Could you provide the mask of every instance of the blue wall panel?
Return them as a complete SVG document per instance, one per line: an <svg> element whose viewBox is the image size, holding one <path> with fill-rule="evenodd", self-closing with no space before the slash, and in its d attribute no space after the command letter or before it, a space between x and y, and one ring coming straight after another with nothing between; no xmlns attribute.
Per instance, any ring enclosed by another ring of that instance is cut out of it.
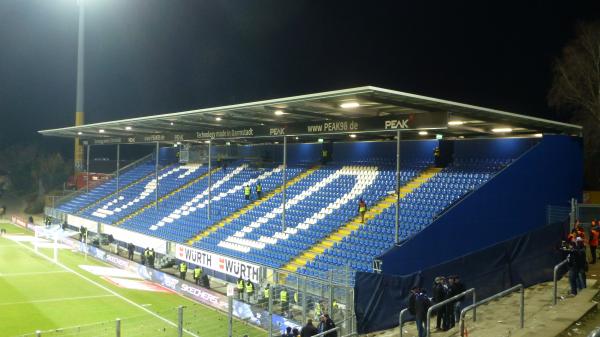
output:
<svg viewBox="0 0 600 337"><path fill-rule="evenodd" d="M332 160L337 161L341 161L348 160L352 161L363 160L367 158L385 158L395 160L396 156L396 141L390 141L388 142L359 142L337 143L333 143ZM416 158L433 161L433 151L438 144L438 140L423 140L421 141L401 141L401 158Z"/></svg>
<svg viewBox="0 0 600 337"><path fill-rule="evenodd" d="M454 158L491 158L515 158L528 149L536 144L541 140L538 138L501 138L497 139L472 139L456 141L454 149Z"/></svg>
<svg viewBox="0 0 600 337"><path fill-rule="evenodd" d="M508 239L545 224L547 205L568 205L569 199L573 197L581 199L582 191L582 146L580 138L565 136L545 136L540 143L532 148L519 159L477 190L472 193L419 233L398 247L394 247L380 257L383 262L383 273L396 275L409 274Z"/></svg>

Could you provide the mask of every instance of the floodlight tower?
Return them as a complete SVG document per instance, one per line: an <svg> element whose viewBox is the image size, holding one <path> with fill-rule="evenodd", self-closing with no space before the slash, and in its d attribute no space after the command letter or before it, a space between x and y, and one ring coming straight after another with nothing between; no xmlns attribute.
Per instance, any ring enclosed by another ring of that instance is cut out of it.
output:
<svg viewBox="0 0 600 337"><path fill-rule="evenodd" d="M79 8L78 31L77 69L76 105L75 114L75 126L84 125L84 70L85 32L85 11L84 0L78 0L77 3ZM79 137L75 138L74 151L74 160L75 172L81 172L83 169L83 147L80 143Z"/></svg>

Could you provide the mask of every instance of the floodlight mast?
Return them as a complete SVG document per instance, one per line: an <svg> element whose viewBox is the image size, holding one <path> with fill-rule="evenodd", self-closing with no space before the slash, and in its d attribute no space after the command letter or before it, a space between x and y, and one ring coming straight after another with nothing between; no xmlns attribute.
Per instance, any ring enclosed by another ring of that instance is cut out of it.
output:
<svg viewBox="0 0 600 337"><path fill-rule="evenodd" d="M84 124L84 68L85 36L85 11L84 0L78 0L77 4L79 8L78 31L77 63L77 73L76 94L75 125L79 126ZM74 143L74 169L76 173L83 171L83 147L78 136L76 137Z"/></svg>

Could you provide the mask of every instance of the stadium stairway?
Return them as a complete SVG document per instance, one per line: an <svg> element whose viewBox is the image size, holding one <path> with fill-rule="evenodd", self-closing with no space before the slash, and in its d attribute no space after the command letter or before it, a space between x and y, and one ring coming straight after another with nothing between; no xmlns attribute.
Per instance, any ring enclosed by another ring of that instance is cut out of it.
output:
<svg viewBox="0 0 600 337"><path fill-rule="evenodd" d="M283 269L291 272L295 272L300 268L304 267L307 263L315 259L315 257L334 245L337 242L342 241L343 238L349 235L354 231L359 230L362 224L360 214L318 243L302 253L283 266ZM428 168L418 176L400 189L400 199L404 197L428 181L442 170L441 168ZM386 209L394 205L396 201L397 195L393 193L381 199L377 204L373 205L365 215L365 222L380 214Z"/></svg>
<svg viewBox="0 0 600 337"><path fill-rule="evenodd" d="M90 209L97 206L103 202L110 200L112 198L116 197L117 193L114 192L86 206L76 213L81 214ZM152 178L155 174L155 172L152 172L120 188L119 192L121 193L133 186L140 183L149 178ZM158 173L161 174L177 164L173 164L167 166L160 169Z"/></svg>
<svg viewBox="0 0 600 337"><path fill-rule="evenodd" d="M201 240L221 228L225 226L232 221L275 196L283 191L283 187L279 186L265 195L260 199L256 200L253 202L238 210L230 215L199 233L191 239L187 241L187 244L191 245ZM320 168L320 166L316 165L303 172L292 179L286 182L285 187L288 188L310 175Z"/></svg>
<svg viewBox="0 0 600 337"><path fill-rule="evenodd" d="M158 203L162 202L163 200L167 199L185 189L199 181L205 178L210 174L214 174L222 168L218 167L208 172L205 173L190 181L174 190L163 196L159 198ZM132 213L126 216L114 223L115 227L123 223L127 220L132 218L137 215L141 213L147 209L152 207L156 205L156 201L153 201L148 204Z"/></svg>

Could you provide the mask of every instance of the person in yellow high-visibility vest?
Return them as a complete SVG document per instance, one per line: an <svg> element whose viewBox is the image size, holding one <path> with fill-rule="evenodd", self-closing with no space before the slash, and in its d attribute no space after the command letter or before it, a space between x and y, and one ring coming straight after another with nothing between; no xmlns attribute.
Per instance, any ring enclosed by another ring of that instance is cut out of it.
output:
<svg viewBox="0 0 600 337"><path fill-rule="evenodd" d="M270 284L267 284L263 290L263 303L265 306L268 305L269 300L271 291L270 286Z"/></svg>
<svg viewBox="0 0 600 337"><path fill-rule="evenodd" d="M322 304L320 301L316 301L318 302L315 302L314 311L314 315L315 319L320 319L320 318L323 313L322 308Z"/></svg>
<svg viewBox="0 0 600 337"><path fill-rule="evenodd" d="M248 278L245 285L247 297L247 301L250 303L254 294L254 285Z"/></svg>
<svg viewBox="0 0 600 337"><path fill-rule="evenodd" d="M180 276L180 278L185 280L186 279L187 267L188 269L187 263L182 261L179 266Z"/></svg>
<svg viewBox="0 0 600 337"><path fill-rule="evenodd" d="M281 312L282 315L286 315L289 310L288 293L286 289L284 287L280 292Z"/></svg>
<svg viewBox="0 0 600 337"><path fill-rule="evenodd" d="M359 206L358 210L359 214L361 217L361 222L364 223L364 220L367 209L367 205L363 198L361 197L359 201Z"/></svg>
<svg viewBox="0 0 600 337"><path fill-rule="evenodd" d="M251 193L251 189L249 185L245 185L244 188L244 196L245 200L250 200Z"/></svg>
<svg viewBox="0 0 600 337"><path fill-rule="evenodd" d="M255 189L256 189L257 199L260 199L262 196L262 186L260 182L261 181L257 182Z"/></svg>
<svg viewBox="0 0 600 337"><path fill-rule="evenodd" d="M296 291L294 294L293 299L294 297L294 303L297 305L299 305L299 291Z"/></svg>
<svg viewBox="0 0 600 337"><path fill-rule="evenodd" d="M238 297L239 300L243 300L243 296L245 287L245 283L243 279L240 276L237 281L237 285Z"/></svg>
<svg viewBox="0 0 600 337"><path fill-rule="evenodd" d="M200 285L200 281L202 277L202 270L200 266L195 266L193 273L193 277L196 285Z"/></svg>

